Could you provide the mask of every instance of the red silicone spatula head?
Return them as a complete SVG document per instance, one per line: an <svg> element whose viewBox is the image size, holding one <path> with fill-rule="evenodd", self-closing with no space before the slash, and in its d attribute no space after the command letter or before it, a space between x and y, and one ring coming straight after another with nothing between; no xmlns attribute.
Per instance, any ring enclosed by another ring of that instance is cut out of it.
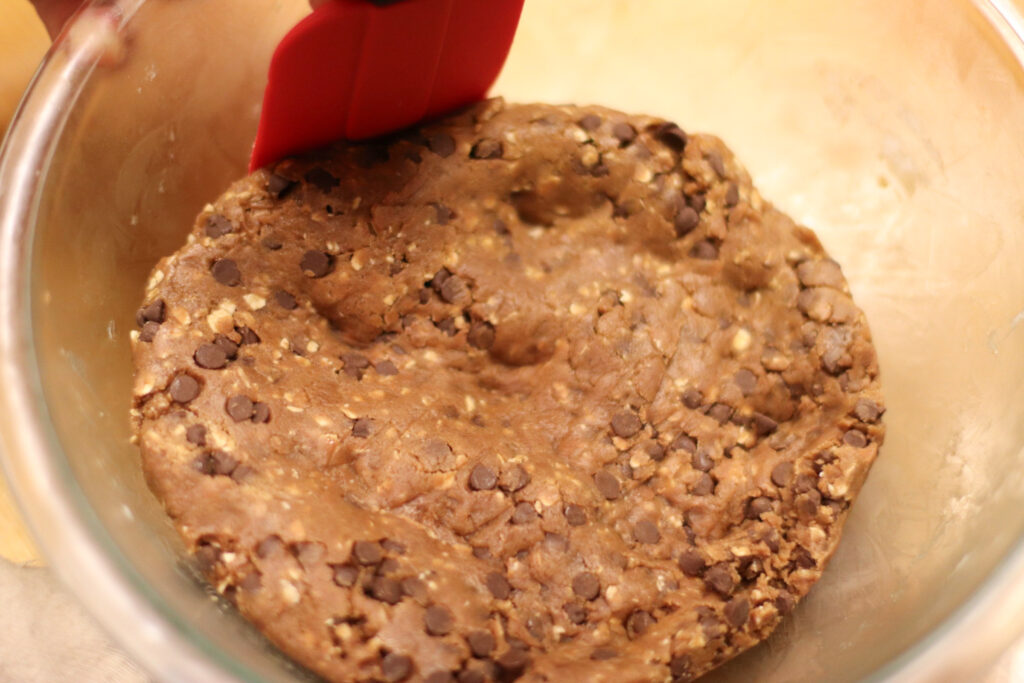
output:
<svg viewBox="0 0 1024 683"><path fill-rule="evenodd" d="M278 46L271 63L259 127L250 163L251 171L291 154L302 152L339 139L357 140L385 134L482 99L497 77L506 58L520 15L524 0L330 0L298 24Z"/></svg>

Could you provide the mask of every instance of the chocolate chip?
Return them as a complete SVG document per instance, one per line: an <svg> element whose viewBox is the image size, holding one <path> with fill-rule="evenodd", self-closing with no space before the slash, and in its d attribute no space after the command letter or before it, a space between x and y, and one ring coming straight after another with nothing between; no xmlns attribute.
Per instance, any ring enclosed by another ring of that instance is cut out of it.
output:
<svg viewBox="0 0 1024 683"><path fill-rule="evenodd" d="M619 122L614 125L612 129L612 134L620 141L620 146L624 147L629 145L636 139L637 133L636 129L630 124L623 122Z"/></svg>
<svg viewBox="0 0 1024 683"><path fill-rule="evenodd" d="M496 645L495 637L489 631L479 630L470 632L467 636L467 642L474 657L481 658L488 657L493 651Z"/></svg>
<svg viewBox="0 0 1024 683"><path fill-rule="evenodd" d="M744 597L738 596L729 601L724 607L723 611L727 621L735 628L741 628L746 625L749 615L750 608L749 601Z"/></svg>
<svg viewBox="0 0 1024 683"><path fill-rule="evenodd" d="M236 359L239 345L224 335L219 334L215 336L213 343L222 349L229 360Z"/></svg>
<svg viewBox="0 0 1024 683"><path fill-rule="evenodd" d="M276 173L272 173L267 182L266 188L268 192L276 198L280 199L288 195L297 183L283 176Z"/></svg>
<svg viewBox="0 0 1024 683"><path fill-rule="evenodd" d="M217 450L212 450L200 456L193 461L193 465L196 469L204 474L228 476L233 472L238 465L237 461L227 453Z"/></svg>
<svg viewBox="0 0 1024 683"><path fill-rule="evenodd" d="M452 275L445 279L439 290L439 295L445 302L453 304L460 304L466 302L470 299L470 295L468 287L465 282L458 275Z"/></svg>
<svg viewBox="0 0 1024 683"><path fill-rule="evenodd" d="M452 337L456 335L458 331L453 317L448 317L435 324L436 327L450 337Z"/></svg>
<svg viewBox="0 0 1024 683"><path fill-rule="evenodd" d="M277 535L272 535L265 538L256 546L256 554L258 558L265 559L277 553L284 548L284 543Z"/></svg>
<svg viewBox="0 0 1024 683"><path fill-rule="evenodd" d="M640 520L635 524L633 532L634 538L639 542L645 544L657 544L661 539L661 535L657 525L649 520Z"/></svg>
<svg viewBox="0 0 1024 683"><path fill-rule="evenodd" d="M757 384L757 376L749 369L743 368L736 373L733 378L734 383L739 387L744 396L748 396L755 391Z"/></svg>
<svg viewBox="0 0 1024 683"><path fill-rule="evenodd" d="M687 204L699 214L705 210L707 201L705 196L702 194L695 194L697 195L688 196L686 200Z"/></svg>
<svg viewBox="0 0 1024 683"><path fill-rule="evenodd" d="M471 490L480 491L492 490L496 487L498 479L494 471L484 464L477 464L470 473L468 482Z"/></svg>
<svg viewBox="0 0 1024 683"><path fill-rule="evenodd" d="M689 253L691 257L701 260L715 260L718 256L718 249L714 244L707 240L701 240L694 244Z"/></svg>
<svg viewBox="0 0 1024 683"><path fill-rule="evenodd" d="M219 346L213 343L207 343L199 346L194 355L194 361L200 367L207 369L221 369L225 367L228 361L228 357L225 351Z"/></svg>
<svg viewBox="0 0 1024 683"><path fill-rule="evenodd" d="M514 493L524 488L530 482L531 478L528 473L521 465L517 465L502 472L499 478L499 487L507 493Z"/></svg>
<svg viewBox="0 0 1024 683"><path fill-rule="evenodd" d="M590 658L592 660L599 661L603 661L615 658L618 656L618 652L614 649L609 647L602 647L596 649L591 653Z"/></svg>
<svg viewBox="0 0 1024 683"><path fill-rule="evenodd" d="M269 250L274 251L281 249L283 244L280 238L275 235L266 235L261 241L262 246Z"/></svg>
<svg viewBox="0 0 1024 683"><path fill-rule="evenodd" d="M308 250L304 254L300 262L300 267L303 273L308 277L316 279L321 278L329 274L333 269L333 257L329 254L325 252L316 250Z"/></svg>
<svg viewBox="0 0 1024 683"><path fill-rule="evenodd" d="M780 591L774 602L775 605L780 614L784 616L792 612L796 604L796 599L792 594L784 590L780 590Z"/></svg>
<svg viewBox="0 0 1024 683"><path fill-rule="evenodd" d="M602 118L594 114L587 114L577 122L580 127L589 132L597 130L602 124Z"/></svg>
<svg viewBox="0 0 1024 683"><path fill-rule="evenodd" d="M725 166L721 155L717 152L712 151L707 154L706 158L713 170L720 178L724 178L726 174Z"/></svg>
<svg viewBox="0 0 1024 683"><path fill-rule="evenodd" d="M575 504L570 504L566 506L564 513L567 521L570 526L581 526L587 523L587 518L586 512L583 507Z"/></svg>
<svg viewBox="0 0 1024 683"><path fill-rule="evenodd" d="M674 681L687 681L691 680L691 658L687 655L681 655L671 658L669 665L669 669Z"/></svg>
<svg viewBox="0 0 1024 683"><path fill-rule="evenodd" d="M678 565L685 575L691 577L698 577L702 575L706 568L706 562L696 550L688 549L679 554Z"/></svg>
<svg viewBox="0 0 1024 683"><path fill-rule="evenodd" d="M496 572L491 572L485 578L485 582L488 589L494 598L498 600L504 600L508 599L511 593L511 586L505 576Z"/></svg>
<svg viewBox="0 0 1024 683"><path fill-rule="evenodd" d="M524 501L517 504L512 515L511 520L513 524L527 524L537 519L538 515L533 506L529 503Z"/></svg>
<svg viewBox="0 0 1024 683"><path fill-rule="evenodd" d="M822 499L819 491L812 489L806 493L797 497L795 503L798 514L802 519L807 520L812 519L817 516L819 507Z"/></svg>
<svg viewBox="0 0 1024 683"><path fill-rule="evenodd" d="M339 586L344 587L350 587L354 585L358 577L358 569L351 566L337 566L334 569L333 581Z"/></svg>
<svg viewBox="0 0 1024 683"><path fill-rule="evenodd" d="M772 510L772 503L770 499L766 497L756 497L748 501L745 508L745 515L747 519L755 520L760 519L762 515Z"/></svg>
<svg viewBox="0 0 1024 683"><path fill-rule="evenodd" d="M654 135L660 142L676 152L681 152L684 150L688 140L686 133L675 123L667 122L657 127L654 132Z"/></svg>
<svg viewBox="0 0 1024 683"><path fill-rule="evenodd" d="M458 674L458 683L487 683L488 679L487 675L481 671L474 669L465 669Z"/></svg>
<svg viewBox="0 0 1024 683"><path fill-rule="evenodd" d="M353 544L352 555L358 563L365 566L376 565L380 563L383 558L383 550L379 543L371 541L357 541Z"/></svg>
<svg viewBox="0 0 1024 683"><path fill-rule="evenodd" d="M171 382L168 389L170 395L173 401L184 404L188 403L197 397L200 392L200 386L197 380L190 375L186 374L178 374Z"/></svg>
<svg viewBox="0 0 1024 683"><path fill-rule="evenodd" d="M369 359L358 353L348 353L341 357L346 374L355 378L361 380L366 370L370 365Z"/></svg>
<svg viewBox="0 0 1024 683"><path fill-rule="evenodd" d="M188 442L201 447L206 445L206 437L207 431L206 427L200 424L195 424L188 427L186 431L186 439Z"/></svg>
<svg viewBox="0 0 1024 683"><path fill-rule="evenodd" d="M392 605L396 604L401 601L403 594L399 582L391 578L383 576L376 576L370 584L368 594L373 598L384 603Z"/></svg>
<svg viewBox="0 0 1024 683"><path fill-rule="evenodd" d="M454 627L454 619L449 609L440 605L432 605L426 609L424 616L424 623L427 633L433 636L443 636L451 632Z"/></svg>
<svg viewBox="0 0 1024 683"><path fill-rule="evenodd" d="M143 327L148 322L159 324L165 322L166 306L163 299L158 299L139 309L136 315L136 322L139 327Z"/></svg>
<svg viewBox="0 0 1024 683"><path fill-rule="evenodd" d="M613 432L618 436L624 438L629 438L633 436L642 429L643 424L639 418L635 413L622 411L614 415L611 420L611 427Z"/></svg>
<svg viewBox="0 0 1024 683"><path fill-rule="evenodd" d="M706 570L703 576L706 587L714 591L724 597L728 597L731 594L734 587L734 580L729 569L727 564L721 563L713 566Z"/></svg>
<svg viewBox="0 0 1024 683"><path fill-rule="evenodd" d="M427 598L428 592L426 584L424 581L416 577L408 577L401 580L401 585L403 594L422 603Z"/></svg>
<svg viewBox="0 0 1024 683"><path fill-rule="evenodd" d="M522 671L530 662L530 657L528 651L523 647L512 647L496 660L498 665L507 672L512 673Z"/></svg>
<svg viewBox="0 0 1024 683"><path fill-rule="evenodd" d="M787 486L791 480L794 472L794 467L792 463L787 461L779 462L772 470L771 475L771 481L777 486L781 488Z"/></svg>
<svg viewBox="0 0 1024 683"><path fill-rule="evenodd" d="M694 485L691 491L692 495L703 496L713 494L715 487L715 483L713 478L708 473L703 473Z"/></svg>
<svg viewBox="0 0 1024 683"><path fill-rule="evenodd" d="M373 421L369 418L358 418L353 421L352 433L353 437L360 438L366 438L370 436L372 432Z"/></svg>
<svg viewBox="0 0 1024 683"><path fill-rule="evenodd" d="M691 466L698 471L708 472L713 468L714 463L707 449L703 448L693 451L691 458Z"/></svg>
<svg viewBox="0 0 1024 683"><path fill-rule="evenodd" d="M604 470L600 470L594 476L594 481L598 490L605 499L610 500L615 500L621 495L621 489L619 481L615 476Z"/></svg>
<svg viewBox="0 0 1024 683"><path fill-rule="evenodd" d="M224 216L220 214L213 214L206 219L205 230L207 236L214 239L221 237L232 232L233 228L232 223Z"/></svg>
<svg viewBox="0 0 1024 683"><path fill-rule="evenodd" d="M698 390L692 387L686 389L682 394L681 399L684 405L691 410L695 410L703 405L703 394Z"/></svg>
<svg viewBox="0 0 1024 683"><path fill-rule="evenodd" d="M452 209L445 205L440 203L433 203L432 205L435 211L435 222L439 225L446 225L455 217L455 213Z"/></svg>
<svg viewBox="0 0 1024 683"><path fill-rule="evenodd" d="M382 548L388 552L403 556L406 552L406 546L400 542L393 539L382 539L381 544Z"/></svg>
<svg viewBox="0 0 1024 683"><path fill-rule="evenodd" d="M576 575L572 581L572 589L577 596L584 600L591 601L597 598L600 594L600 582L597 575L589 572L584 572Z"/></svg>
<svg viewBox="0 0 1024 683"><path fill-rule="evenodd" d="M248 420L252 417L254 409L254 405L250 398L243 395L235 395L228 398L225 405L226 411L231 418L236 422L240 422Z"/></svg>
<svg viewBox="0 0 1024 683"><path fill-rule="evenodd" d="M456 680L450 671L435 671L424 678L424 683L456 683Z"/></svg>
<svg viewBox="0 0 1024 683"><path fill-rule="evenodd" d="M722 403L714 403L708 411L708 416L716 420L721 424L727 423L733 414L733 408L726 404Z"/></svg>
<svg viewBox="0 0 1024 683"><path fill-rule="evenodd" d="M236 263L230 259L217 259L211 264L210 271L215 280L221 284L230 287L238 286L241 282L241 275Z"/></svg>
<svg viewBox="0 0 1024 683"><path fill-rule="evenodd" d="M725 205L730 208L735 206L739 201L739 189L736 183L730 183L725 195Z"/></svg>
<svg viewBox="0 0 1024 683"><path fill-rule="evenodd" d="M645 450L653 462L660 462L666 457L666 447L656 441L652 440L645 445Z"/></svg>
<svg viewBox="0 0 1024 683"><path fill-rule="evenodd" d="M245 576L239 584L239 587L244 590L251 593L260 589L262 584L261 575L256 571L251 571Z"/></svg>
<svg viewBox="0 0 1024 683"><path fill-rule="evenodd" d="M581 624L585 622L587 617L587 612L585 608L575 603L566 603L563 607L564 612L571 623L577 624Z"/></svg>
<svg viewBox="0 0 1024 683"><path fill-rule="evenodd" d="M467 335L467 342L474 347L483 350L487 350L492 347L495 339L495 329L490 323L483 321L474 321L470 326Z"/></svg>
<svg viewBox="0 0 1024 683"><path fill-rule="evenodd" d="M152 321L148 321L144 323L138 337L138 341L147 343L151 343L160 329L160 324Z"/></svg>
<svg viewBox="0 0 1024 683"><path fill-rule="evenodd" d="M682 206L677 212L674 219L674 225L677 237L681 238L693 231L698 225L700 220L699 215L694 209L688 206Z"/></svg>
<svg viewBox="0 0 1024 683"><path fill-rule="evenodd" d="M311 169L305 173L304 178L306 182L314 185L317 189L326 194L331 192L334 188L338 187L340 183L339 179L323 168L317 167Z"/></svg>
<svg viewBox="0 0 1024 683"><path fill-rule="evenodd" d="M759 412L754 412L752 416L752 423L756 434L760 437L768 436L777 430L778 424L775 420L764 414Z"/></svg>
<svg viewBox="0 0 1024 683"><path fill-rule="evenodd" d="M817 481L815 477L809 474L799 474L794 485L794 490L798 493L803 493L816 488Z"/></svg>
<svg viewBox="0 0 1024 683"><path fill-rule="evenodd" d="M863 422L868 423L873 423L877 422L884 412L884 409L877 403L869 399L862 398L858 400L853 412L857 418Z"/></svg>
<svg viewBox="0 0 1024 683"><path fill-rule="evenodd" d="M413 668L412 658L392 652L384 656L381 661L381 671L385 681L388 683L396 683L404 680L411 675Z"/></svg>
<svg viewBox="0 0 1024 683"><path fill-rule="evenodd" d="M297 306L297 300L293 295L286 291L282 290L278 290L273 295L276 303L281 307L287 310L294 310Z"/></svg>
<svg viewBox="0 0 1024 683"><path fill-rule="evenodd" d="M851 429L844 434L843 441L846 444L856 448L864 448L868 443L868 439L862 431L855 429Z"/></svg>
<svg viewBox="0 0 1024 683"><path fill-rule="evenodd" d="M469 156L474 159L497 159L502 157L504 150L502 142L494 139L486 138L477 142L472 148Z"/></svg>
<svg viewBox="0 0 1024 683"><path fill-rule="evenodd" d="M649 612L642 610L636 610L627 617L625 624L629 638L635 638L646 633L655 622L655 620Z"/></svg>
<svg viewBox="0 0 1024 683"><path fill-rule="evenodd" d="M270 408L266 403L260 402L255 402L253 408L253 413L251 419L252 423L260 424L269 422L270 418Z"/></svg>
<svg viewBox="0 0 1024 683"><path fill-rule="evenodd" d="M427 146L432 152L443 158L446 158L455 152L456 146L455 139L450 135L446 133L438 133L429 136L427 139Z"/></svg>

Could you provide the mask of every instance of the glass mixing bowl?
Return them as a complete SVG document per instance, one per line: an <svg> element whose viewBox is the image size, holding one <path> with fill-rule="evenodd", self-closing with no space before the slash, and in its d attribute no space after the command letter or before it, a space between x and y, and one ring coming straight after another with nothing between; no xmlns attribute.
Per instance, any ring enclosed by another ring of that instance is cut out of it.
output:
<svg viewBox="0 0 1024 683"><path fill-rule="evenodd" d="M888 401L889 438L848 523L846 537L822 582L769 642L711 676L716 680L970 680L1024 629L1024 83L1021 5L998 0L774 0L529 0L508 66L495 91L513 100L595 103L671 117L687 128L718 133L737 151L766 197L816 231L844 269L874 329ZM82 26L52 52L21 109L0 164L0 404L4 466L40 546L71 589L141 663L168 680L292 680L305 677L195 580L170 523L146 488L128 430L131 373L127 338L150 266L182 243L196 213L245 170L269 55L278 38L306 9L299 0L239 0L125 0L103 3L112 20ZM101 24L114 32L93 41Z"/></svg>

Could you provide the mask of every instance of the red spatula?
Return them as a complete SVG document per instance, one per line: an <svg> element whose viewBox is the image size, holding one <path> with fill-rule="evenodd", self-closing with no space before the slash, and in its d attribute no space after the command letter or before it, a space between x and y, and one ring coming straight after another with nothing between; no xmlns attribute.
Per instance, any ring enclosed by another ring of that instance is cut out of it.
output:
<svg viewBox="0 0 1024 683"><path fill-rule="evenodd" d="M498 75L507 56L520 17L523 0L330 0L304 19L283 39L272 58L258 131L250 163L250 172L288 155L299 153L340 139L359 140L391 132L482 99Z"/></svg>

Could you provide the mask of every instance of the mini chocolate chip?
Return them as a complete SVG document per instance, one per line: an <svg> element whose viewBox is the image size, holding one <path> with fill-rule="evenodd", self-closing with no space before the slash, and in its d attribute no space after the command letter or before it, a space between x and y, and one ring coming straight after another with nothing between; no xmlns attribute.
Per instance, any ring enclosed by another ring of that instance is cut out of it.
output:
<svg viewBox="0 0 1024 683"><path fill-rule="evenodd" d="M587 617L587 612L585 608L575 603L567 603L563 605L563 610L571 623L577 624L581 624L585 622Z"/></svg>
<svg viewBox="0 0 1024 683"><path fill-rule="evenodd" d="M293 295L286 291L282 290L278 290L273 295L276 303L282 308L289 310L294 310L297 306L297 300Z"/></svg>
<svg viewBox="0 0 1024 683"><path fill-rule="evenodd" d="M202 473L208 475L220 475L227 476L231 474L238 465L237 460L222 451L215 450L209 451L198 457L193 462L193 467Z"/></svg>
<svg viewBox="0 0 1024 683"><path fill-rule="evenodd" d="M793 489L798 493L803 493L816 488L817 482L816 478L809 474L802 474L798 475Z"/></svg>
<svg viewBox="0 0 1024 683"><path fill-rule="evenodd" d="M381 661L381 671L385 681L388 683L396 683L404 680L411 675L413 668L412 658L392 652L384 656Z"/></svg>
<svg viewBox="0 0 1024 683"><path fill-rule="evenodd" d="M812 519L817 515L819 506L821 505L821 493L815 489L812 489L805 494L798 496L795 501L797 512L802 519Z"/></svg>
<svg viewBox="0 0 1024 683"><path fill-rule="evenodd" d="M447 225L456 215L454 211L446 205L439 203L433 203L432 205L435 211L435 220L437 225Z"/></svg>
<svg viewBox="0 0 1024 683"><path fill-rule="evenodd" d="M701 194L695 194L697 195L688 196L686 200L687 204L699 214L705 210L707 202L705 195Z"/></svg>
<svg viewBox="0 0 1024 683"><path fill-rule="evenodd" d="M217 259L211 264L210 271L215 280L221 284L230 287L238 286L241 282L241 274L236 263L230 259Z"/></svg>
<svg viewBox="0 0 1024 683"><path fill-rule="evenodd" d="M863 422L868 423L873 423L877 422L884 412L884 409L877 403L869 399L860 398L855 406L854 413L857 418Z"/></svg>
<svg viewBox="0 0 1024 683"><path fill-rule="evenodd" d="M497 484L497 476L492 469L483 464L478 464L472 469L468 480L470 489L476 491L482 491L491 490L495 488Z"/></svg>
<svg viewBox="0 0 1024 683"><path fill-rule="evenodd" d="M620 122L614 125L612 129L612 134L620 141L620 146L624 147L629 145L636 139L637 133L636 129L628 123Z"/></svg>
<svg viewBox="0 0 1024 683"><path fill-rule="evenodd" d="M215 336L213 343L222 349L229 360L236 359L239 345L227 337L221 334Z"/></svg>
<svg viewBox="0 0 1024 683"><path fill-rule="evenodd" d="M159 324L165 322L166 310L166 306L163 299L158 299L140 308L136 315L137 326L142 327L148 322L153 322Z"/></svg>
<svg viewBox="0 0 1024 683"><path fill-rule="evenodd" d="M340 180L323 168L315 167L306 172L304 176L305 181L313 185L324 194L329 193L340 184Z"/></svg>
<svg viewBox="0 0 1024 683"><path fill-rule="evenodd" d="M661 539L661 535L657 525L649 520L640 520L635 524L633 532L634 538L639 542L645 544L657 544Z"/></svg>
<svg viewBox="0 0 1024 683"><path fill-rule="evenodd" d="M426 610L424 614L424 623L427 633L433 636L443 636L451 632L454 627L454 619L449 609L440 605L431 605Z"/></svg>
<svg viewBox="0 0 1024 683"><path fill-rule="evenodd" d="M382 539L380 543L383 549L388 552L399 555L404 555L406 552L406 546L400 542L392 539Z"/></svg>
<svg viewBox="0 0 1024 683"><path fill-rule="evenodd" d="M389 577L383 576L377 576L371 582L369 588L369 595L379 601L392 605L396 604L401 601L403 595L401 587L399 582Z"/></svg>
<svg viewBox="0 0 1024 683"><path fill-rule="evenodd" d="M401 585L403 594L413 599L421 602L425 600L428 594L428 590L425 582L417 577L407 577L401 580Z"/></svg>
<svg viewBox="0 0 1024 683"><path fill-rule="evenodd" d="M692 208L688 206L683 206L677 211L674 221L674 225L677 237L682 237L693 231L699 225L699 214Z"/></svg>
<svg viewBox="0 0 1024 683"><path fill-rule="evenodd" d="M718 256L718 248L711 242L707 240L701 240L694 244L689 253L691 257L701 260L715 260Z"/></svg>
<svg viewBox="0 0 1024 683"><path fill-rule="evenodd" d="M529 503L524 501L517 504L514 510L511 520L513 524L527 524L537 519L538 515L533 506Z"/></svg>
<svg viewBox="0 0 1024 683"><path fill-rule="evenodd" d="M524 669L530 662L530 657L528 651L523 647L512 647L499 657L496 661L500 668L508 672L518 672Z"/></svg>
<svg viewBox="0 0 1024 683"><path fill-rule="evenodd" d="M447 157L454 153L456 146L455 139L450 135L446 133L438 133L429 136L427 139L427 146L432 152L443 158Z"/></svg>
<svg viewBox="0 0 1024 683"><path fill-rule="evenodd" d="M693 453L691 457L691 464L694 469L704 472L708 472L713 468L714 463L707 449L701 448Z"/></svg>
<svg viewBox="0 0 1024 683"><path fill-rule="evenodd" d="M615 476L604 470L600 470L593 476L596 487L603 497L608 500L615 500L621 495L621 489L619 481Z"/></svg>
<svg viewBox="0 0 1024 683"><path fill-rule="evenodd" d="M355 378L361 380L366 370L370 365L370 361L364 355L357 353L348 353L341 357L346 374Z"/></svg>
<svg viewBox="0 0 1024 683"><path fill-rule="evenodd" d="M735 206L739 201L739 189L736 183L730 183L725 194L725 205L730 208Z"/></svg>
<svg viewBox="0 0 1024 683"><path fill-rule="evenodd" d="M734 580L727 564L721 563L713 566L706 570L703 576L706 587L714 591L724 597L728 597L731 594L734 587Z"/></svg>
<svg viewBox="0 0 1024 683"><path fill-rule="evenodd" d="M590 658L592 660L599 661L603 661L615 658L618 656L618 652L614 649L609 647L602 647L596 649L591 653Z"/></svg>
<svg viewBox="0 0 1024 683"><path fill-rule="evenodd" d="M316 279L321 278L329 274L333 269L334 258L326 252L315 250L308 250L304 254L300 262L300 267L303 273L308 277Z"/></svg>
<svg viewBox="0 0 1024 683"><path fill-rule="evenodd" d="M470 326L467 335L467 342L474 347L483 350L487 350L492 347L495 339L495 330L492 324L484 321L474 321Z"/></svg>
<svg viewBox="0 0 1024 683"><path fill-rule="evenodd" d="M692 454L696 453L697 449L697 444L692 437L686 434L679 434L670 446L674 450L680 450Z"/></svg>
<svg viewBox="0 0 1024 683"><path fill-rule="evenodd" d="M679 655L672 658L669 664L669 669L674 681L691 681L691 658L687 655Z"/></svg>
<svg viewBox="0 0 1024 683"><path fill-rule="evenodd" d="M628 636L632 638L642 635L648 631L651 626L655 623L655 619L649 612L642 610L636 610L630 614L625 623Z"/></svg>
<svg viewBox="0 0 1024 683"><path fill-rule="evenodd" d="M369 418L358 418L353 421L352 433L353 437L360 438L366 438L370 436L372 432L373 421Z"/></svg>
<svg viewBox="0 0 1024 683"><path fill-rule="evenodd" d="M675 123L667 122L657 127L653 135L663 144L677 152L683 152L688 140L686 133Z"/></svg>
<svg viewBox="0 0 1024 683"><path fill-rule="evenodd" d="M680 568L686 576L693 577L698 577L702 575L706 568L706 563L702 556L695 550L691 549L683 550L679 557L678 562Z"/></svg>
<svg viewBox="0 0 1024 683"><path fill-rule="evenodd" d="M379 543L372 541L357 541L353 544L352 555L358 563L365 566L376 565L382 561L383 557L383 550Z"/></svg>
<svg viewBox="0 0 1024 683"><path fill-rule="evenodd" d="M745 515L747 519L755 520L760 519L762 515L772 510L772 504L770 499L766 497L756 497L747 502L745 510Z"/></svg>
<svg viewBox="0 0 1024 683"><path fill-rule="evenodd" d="M276 173L272 173L267 182L266 188L269 193L278 199L285 197L295 187L297 183Z"/></svg>
<svg viewBox="0 0 1024 683"><path fill-rule="evenodd" d="M724 607L723 612L726 619L734 628L741 628L746 625L749 616L750 606L746 597L738 596L728 602Z"/></svg>
<svg viewBox="0 0 1024 683"><path fill-rule="evenodd" d="M598 116L594 114L588 114L578 121L578 125L585 130L589 132L597 130L602 125L602 119Z"/></svg>
<svg viewBox="0 0 1024 683"><path fill-rule="evenodd" d="M737 371L733 378L734 383L740 388L741 392L744 396L748 396L755 391L757 384L757 376L750 369L744 368Z"/></svg>
<svg viewBox="0 0 1024 683"><path fill-rule="evenodd" d="M213 343L207 343L199 346L194 355L194 361L200 367L207 369L221 369L225 367L228 361L228 357L225 351L219 346Z"/></svg>
<svg viewBox="0 0 1024 683"><path fill-rule="evenodd" d="M567 521L570 526L581 526L587 523L587 518L586 512L583 507L575 504L570 504L565 507L564 513Z"/></svg>
<svg viewBox="0 0 1024 683"><path fill-rule="evenodd" d="M263 539L256 547L256 553L257 557L264 559L275 554L284 548L284 543L277 535L271 535Z"/></svg>
<svg viewBox="0 0 1024 683"><path fill-rule="evenodd" d="M792 594L784 590L780 590L780 591L774 602L777 609L781 615L785 616L792 612L796 604L796 599Z"/></svg>
<svg viewBox="0 0 1024 683"><path fill-rule="evenodd" d="M683 392L681 399L684 405L691 410L695 410L703 405L703 394L697 389L690 387Z"/></svg>
<svg viewBox="0 0 1024 683"><path fill-rule="evenodd" d="M708 416L713 418L721 424L724 424L729 421L734 412L733 408L726 404L722 403L714 403L708 411Z"/></svg>
<svg viewBox="0 0 1024 683"><path fill-rule="evenodd" d="M458 331L453 317L448 317L435 324L436 327L450 337L452 337L456 335Z"/></svg>
<svg viewBox="0 0 1024 683"><path fill-rule="evenodd" d="M456 680L452 673L448 671L435 671L424 678L424 683L456 683Z"/></svg>
<svg viewBox="0 0 1024 683"><path fill-rule="evenodd" d="M253 416L254 406L253 402L247 397L243 395L235 395L228 398L225 405L226 411L231 418L237 422L248 420Z"/></svg>
<svg viewBox="0 0 1024 683"><path fill-rule="evenodd" d="M465 669L459 673L457 679L459 683L487 683L488 679L487 675L481 671L474 669Z"/></svg>
<svg viewBox="0 0 1024 683"><path fill-rule="evenodd" d="M245 326L236 326L235 329L240 336L240 345L248 345L259 344L261 340L259 336L251 329Z"/></svg>
<svg viewBox="0 0 1024 683"><path fill-rule="evenodd" d="M717 175L721 178L726 177L726 169L722 157L718 152L712 151L707 154L706 158L709 164Z"/></svg>
<svg viewBox="0 0 1024 683"><path fill-rule="evenodd" d="M201 447L206 445L206 437L207 431L206 427L200 424L193 424L186 431L186 438L188 442Z"/></svg>
<svg viewBox="0 0 1024 683"><path fill-rule="evenodd" d="M794 472L794 467L792 463L787 461L783 461L774 466L771 473L771 481L777 486L781 488L787 486L791 480Z"/></svg>
<svg viewBox="0 0 1024 683"><path fill-rule="evenodd" d="M358 577L358 569L351 566L336 566L334 569L333 581L339 586L344 587L350 587L354 585Z"/></svg>
<svg viewBox="0 0 1024 683"><path fill-rule="evenodd" d="M693 495L702 496L710 495L714 492L715 484L714 479L708 474L704 472L694 485L691 491Z"/></svg>
<svg viewBox="0 0 1024 683"><path fill-rule="evenodd" d="M200 386L197 380L190 375L186 374L178 374L171 382L168 389L170 396L175 402L184 404L188 403L197 397L200 392Z"/></svg>
<svg viewBox="0 0 1024 683"><path fill-rule="evenodd" d="M260 589L262 584L261 575L256 571L251 571L245 576L239 584L239 587L243 590L251 593Z"/></svg>
<svg viewBox="0 0 1024 683"><path fill-rule="evenodd" d="M517 465L512 468L504 470L499 477L499 487L507 493L514 493L522 489L529 484L531 478L528 472L521 465Z"/></svg>
<svg viewBox="0 0 1024 683"><path fill-rule="evenodd" d="M577 596L584 600L591 601L597 598L600 594L600 582L597 575L589 572L583 572L576 575L572 581L572 589Z"/></svg>
<svg viewBox="0 0 1024 683"><path fill-rule="evenodd" d="M139 342L151 343L160 329L160 324L153 321L146 321L143 325L138 337Z"/></svg>
<svg viewBox="0 0 1024 683"><path fill-rule="evenodd" d="M467 634L467 642L474 657L481 658L488 657L493 651L496 645L495 637L489 631L477 630Z"/></svg>
<svg viewBox="0 0 1024 683"><path fill-rule="evenodd" d="M778 423L770 417L759 412L754 412L752 416L752 422L756 434L760 437L768 436L776 431L778 427Z"/></svg>
<svg viewBox="0 0 1024 683"><path fill-rule="evenodd" d="M208 237L216 239L232 232L233 228L232 223L224 216L220 214L213 214L207 218L205 226L205 232Z"/></svg>
<svg viewBox="0 0 1024 683"><path fill-rule="evenodd" d="M456 275L450 275L441 285L439 291L439 295L446 303L459 304L466 302L470 299L470 295L468 287L463 279Z"/></svg>
<svg viewBox="0 0 1024 683"><path fill-rule="evenodd" d="M283 245L281 239L275 235L266 235L261 241L262 246L267 249L273 251L281 249Z"/></svg>
<svg viewBox="0 0 1024 683"><path fill-rule="evenodd" d="M503 156L504 149L502 141L486 138L477 142L472 148L469 156L474 159L497 159Z"/></svg>
<svg viewBox="0 0 1024 683"><path fill-rule="evenodd" d="M843 441L846 444L856 448L864 448L868 443L868 439L862 431L855 429L851 429L844 434Z"/></svg>
<svg viewBox="0 0 1024 683"><path fill-rule="evenodd" d="M270 418L270 408L266 403L260 402L256 402L253 407L253 411L251 419L253 423L260 424L269 422Z"/></svg>
<svg viewBox="0 0 1024 683"><path fill-rule="evenodd" d="M624 438L629 438L633 436L642 429L643 424L639 418L635 413L623 411L614 415L611 420L611 427L613 432L618 436Z"/></svg>
<svg viewBox="0 0 1024 683"><path fill-rule="evenodd" d="M498 600L504 600L508 599L511 593L511 586L505 576L496 572L491 572L485 578L485 582L488 589L494 598Z"/></svg>

